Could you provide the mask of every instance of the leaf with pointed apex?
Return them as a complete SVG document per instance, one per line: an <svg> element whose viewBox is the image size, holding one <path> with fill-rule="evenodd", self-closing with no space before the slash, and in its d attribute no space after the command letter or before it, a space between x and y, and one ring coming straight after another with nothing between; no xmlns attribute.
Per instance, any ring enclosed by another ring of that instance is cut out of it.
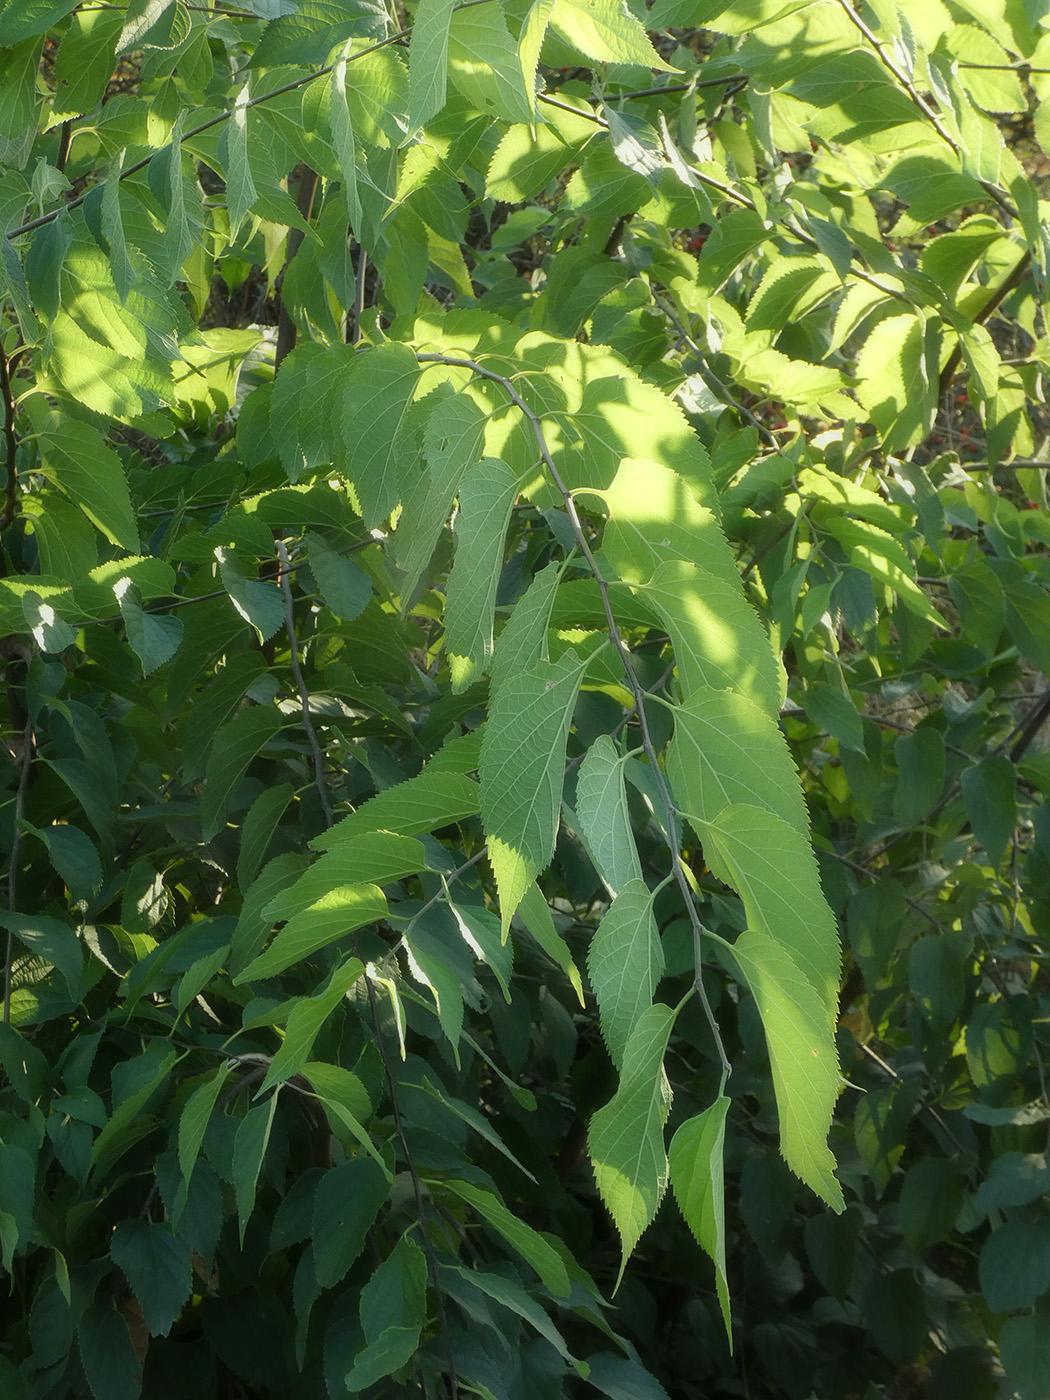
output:
<svg viewBox="0 0 1050 1400"><path fill-rule="evenodd" d="M230 1072L226 1065L222 1065L211 1077L193 1091L183 1107L178 1128L178 1158L184 1184L188 1187L213 1110Z"/></svg>
<svg viewBox="0 0 1050 1400"><path fill-rule="evenodd" d="M581 1008L586 1004L582 981L579 971L565 942L555 926L551 910L538 886L533 882L528 886L518 906L517 917L532 937L565 974L576 993ZM506 928L503 929L503 938L507 936Z"/></svg>
<svg viewBox="0 0 1050 1400"><path fill-rule="evenodd" d="M113 1232L110 1242L110 1256L124 1274L139 1305L151 1336L167 1336L189 1298L192 1290L191 1249L183 1238L174 1236L169 1223L133 1218L120 1221Z"/></svg>
<svg viewBox="0 0 1050 1400"><path fill-rule="evenodd" d="M350 842L343 842L317 859L299 879L276 895L264 908L265 916L274 921L287 920L306 909L336 886L365 883L383 886L428 868L422 843L412 838L381 830L359 834Z"/></svg>
<svg viewBox="0 0 1050 1400"><path fill-rule="evenodd" d="M355 486L366 528L371 530L384 522L398 503L400 484L397 469L397 432L415 394L420 372L414 353L408 346L390 340L356 355L342 394L342 408L335 411L341 429L336 433L337 465Z"/></svg>
<svg viewBox="0 0 1050 1400"><path fill-rule="evenodd" d="M449 31L454 8L454 0L420 0L416 12L409 52L409 108L408 119L409 135L415 134L445 107L448 64L447 60Z"/></svg>
<svg viewBox="0 0 1050 1400"><path fill-rule="evenodd" d="M772 812L747 805L725 807L713 821L701 823L707 860L716 875L737 890L743 900L749 928L765 935L782 947L812 988L826 1014L826 1036L830 1039L839 986L840 946L835 920L823 894L817 864L807 835Z"/></svg>
<svg viewBox="0 0 1050 1400"><path fill-rule="evenodd" d="M341 1163L322 1173L314 1200L313 1227L313 1245L318 1284L332 1288L341 1281L364 1247L367 1234L389 1192L389 1185L381 1169L371 1159L358 1158Z"/></svg>
<svg viewBox="0 0 1050 1400"><path fill-rule="evenodd" d="M518 52L525 92L529 107L530 121L535 121L537 108L535 86L537 68L544 39L554 7L554 0L534 0L527 14L518 39Z"/></svg>
<svg viewBox="0 0 1050 1400"><path fill-rule="evenodd" d="M494 458L484 458L466 472L461 481L455 528L456 554L447 585L444 617L453 693L461 693L488 664L493 648L493 626L497 588L501 573L506 534L517 489L517 476L506 463Z"/></svg>
<svg viewBox="0 0 1050 1400"><path fill-rule="evenodd" d="M234 979L236 984L276 975L323 948L352 933L357 929L384 917L388 911L386 899L376 885L365 883L336 886L287 921L266 950L246 966Z"/></svg>
<svg viewBox="0 0 1050 1400"><path fill-rule="evenodd" d="M261 643L267 641L286 623L285 603L277 584L263 579L247 579L242 572L236 559L235 551L220 547L215 550L223 585L237 611L255 630Z"/></svg>
<svg viewBox="0 0 1050 1400"><path fill-rule="evenodd" d="M238 92L225 132L226 190L230 223L230 241L234 241L256 198L256 188L254 183L248 149L248 114L246 105L249 100L249 87L246 83Z"/></svg>
<svg viewBox="0 0 1050 1400"><path fill-rule="evenodd" d="M315 838L312 844L319 850L337 850L347 842L354 842L363 834L384 830L407 836L427 832L477 814L480 809L480 793L478 783L464 774L428 767L415 777L393 785L364 803L354 812L340 821L330 830Z"/></svg>
<svg viewBox="0 0 1050 1400"><path fill-rule="evenodd" d="M622 1260L616 1283L618 1289L628 1260L639 1239L656 1214L667 1185L668 1167L663 1135L668 1109L668 1091L662 1063L677 1011L660 1003L647 1007L635 1025L625 1050L619 1086L613 1099L593 1116L588 1137L588 1149L600 1194L622 1239Z"/></svg>
<svg viewBox="0 0 1050 1400"><path fill-rule="evenodd" d="M114 590L125 626L128 641L140 661L143 675L148 675L172 659L179 648L183 635L183 623L175 615L159 615L147 612L141 607L141 595L128 577L119 581Z"/></svg>
<svg viewBox="0 0 1050 1400"><path fill-rule="evenodd" d="M481 456L486 422L485 412L470 395L456 392L445 384L426 397L425 404L433 403L426 421L422 459L402 472L402 508L394 538L398 566L406 576L402 591L403 607L413 597L449 516L464 473Z"/></svg>
<svg viewBox="0 0 1050 1400"><path fill-rule="evenodd" d="M808 815L798 775L783 735L771 714L740 693L728 690L697 690L675 709L675 733L667 752L667 770L680 810L696 814L704 821L714 821L723 808L735 804L745 804L770 810L799 832L808 830Z"/></svg>
<svg viewBox="0 0 1050 1400"><path fill-rule="evenodd" d="M506 682L492 701L482 746L480 764L481 806L490 860L497 878L503 927L507 927L530 882L548 865L553 853L560 808L567 736L585 665L571 649L556 664L542 662Z"/></svg>
<svg viewBox="0 0 1050 1400"><path fill-rule="evenodd" d="M594 933L588 958L588 974L599 1008L602 1032L614 1064L622 1071L627 1046L634 1028L651 1005L664 967L664 958L653 910L653 895L639 876L632 879L621 888Z"/></svg>
<svg viewBox="0 0 1050 1400"><path fill-rule="evenodd" d="M471 1205L536 1272L550 1292L563 1299L569 1296L571 1288L565 1265L558 1251L538 1232L514 1215L492 1191L474 1184L451 1179L445 1184L457 1195Z"/></svg>
<svg viewBox="0 0 1050 1400"><path fill-rule="evenodd" d="M211 841L223 827L229 805L250 763L260 750L280 732L286 722L277 710L265 705L256 705L239 712L217 732L207 765L205 786L201 801L202 836L205 841Z"/></svg>
<svg viewBox="0 0 1050 1400"><path fill-rule="evenodd" d="M584 58L602 63L627 64L665 72L679 72L676 68L664 62L649 40L642 24L629 10L624 0L556 0L551 26Z"/></svg>
<svg viewBox="0 0 1050 1400"><path fill-rule="evenodd" d="M77 1326L77 1342L84 1373L95 1400L139 1400L142 1386L142 1369L132 1343L127 1321L116 1309L110 1294L96 1298L82 1315Z"/></svg>
<svg viewBox="0 0 1050 1400"><path fill-rule="evenodd" d="M730 1302L726 1269L725 1193L724 1188L724 1150L725 1128L730 1099L723 1093L710 1107L681 1125L673 1137L668 1153L671 1184L683 1216L697 1242L715 1263L717 1292L730 1349L733 1345Z"/></svg>
<svg viewBox="0 0 1050 1400"><path fill-rule="evenodd" d="M511 38L500 6L485 6L478 10L452 13L448 38L448 71L452 83L480 112L512 122L529 122L533 114L517 44Z"/></svg>
<svg viewBox="0 0 1050 1400"><path fill-rule="evenodd" d="M66 493L88 516L99 530L113 543L132 553L139 552L138 527L121 461L93 426L82 421L73 421L56 412L47 417L39 441L43 473Z"/></svg>
<svg viewBox="0 0 1050 1400"><path fill-rule="evenodd" d="M577 785L576 812L582 834L598 870L615 896L631 881L641 881L642 871L632 832L626 797L623 762L614 742L608 735L601 735L587 753L580 768Z"/></svg>
<svg viewBox="0 0 1050 1400"><path fill-rule="evenodd" d="M297 999L289 1016L283 1041L271 1062L259 1092L294 1077L308 1060L316 1038L324 1024L363 972L363 965L357 958L350 958L333 972L324 987L310 997Z"/></svg>
<svg viewBox="0 0 1050 1400"><path fill-rule="evenodd" d="M833 1108L843 1083L825 1000L820 996L776 928L773 933L751 926L734 942L732 951L747 980L759 1010L767 1040L780 1120L782 1154L793 1171L823 1200L837 1212L845 1208L841 1189L834 1175L835 1159L826 1142Z"/></svg>
<svg viewBox="0 0 1050 1400"><path fill-rule="evenodd" d="M269 1141L279 1093L273 1093L268 1102L250 1109L237 1128L233 1146L232 1169L237 1213L240 1226L240 1239L243 1247L245 1230L254 1207L258 1180Z"/></svg>
<svg viewBox="0 0 1050 1400"><path fill-rule="evenodd" d="M339 163L342 178L343 194L349 220L354 232L360 232L362 224L362 210L357 187L357 160L353 125L347 101L346 88L347 61L344 57L335 64L330 80L329 120L333 139L333 144Z"/></svg>
<svg viewBox="0 0 1050 1400"><path fill-rule="evenodd" d="M699 689L735 689L772 714L778 712L781 700L780 681L775 657L765 629L738 582L733 585L703 567L678 560L667 560L656 568L649 582L638 589L640 597L650 604L671 636L682 692L687 696Z"/></svg>
<svg viewBox="0 0 1050 1400"><path fill-rule="evenodd" d="M352 622L362 613L372 595L372 581L353 560L330 548L321 536L310 532L305 538L310 567L325 602L337 618L345 622Z"/></svg>

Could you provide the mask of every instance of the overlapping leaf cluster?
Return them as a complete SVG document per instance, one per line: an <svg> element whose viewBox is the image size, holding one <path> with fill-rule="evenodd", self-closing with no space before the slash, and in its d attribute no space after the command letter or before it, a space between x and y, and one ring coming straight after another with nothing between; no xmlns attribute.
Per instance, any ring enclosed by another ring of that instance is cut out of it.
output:
<svg viewBox="0 0 1050 1400"><path fill-rule="evenodd" d="M1043 416L1047 15L1029 6L790 0L536 0L390 7L367 0L252 0L236 9L136 0L127 8L11 0L0 9L0 362L7 471L0 606L9 700L5 818L7 982L0 1038L0 1251L12 1279L0 1380L13 1397L319 1396L736 1393L738 1364L773 1396L903 1391L979 1396L999 1365L1023 1400L1044 1396L1050 1251L1042 1058L1050 771L1034 749L1050 652Z"/></svg>

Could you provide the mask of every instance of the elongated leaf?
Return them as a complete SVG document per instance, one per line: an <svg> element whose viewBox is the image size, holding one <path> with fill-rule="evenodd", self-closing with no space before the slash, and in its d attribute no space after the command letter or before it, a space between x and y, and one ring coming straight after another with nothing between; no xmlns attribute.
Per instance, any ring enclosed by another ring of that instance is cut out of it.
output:
<svg viewBox="0 0 1050 1400"><path fill-rule="evenodd" d="M456 1268L456 1272L471 1289L476 1289L524 1319L557 1350L564 1359L572 1363L574 1359L563 1338L539 1303L520 1286L500 1275L473 1269Z"/></svg>
<svg viewBox="0 0 1050 1400"><path fill-rule="evenodd" d="M325 987L311 997L297 1000L289 1017L283 1041L269 1067L260 1092L265 1090L296 1075L309 1058L315 1040L325 1022L364 971L363 964L355 958L350 958L332 973Z"/></svg>
<svg viewBox="0 0 1050 1400"><path fill-rule="evenodd" d="M78 988L83 971L84 957L81 942L73 928L57 919L46 915L29 915L0 909L0 926L14 934L31 954L42 959L56 967L72 990Z"/></svg>
<svg viewBox="0 0 1050 1400"><path fill-rule="evenodd" d="M734 955L746 977L760 1011L769 1049L781 1126L781 1151L790 1168L823 1200L838 1212L845 1208L840 1187L834 1175L835 1160L826 1142L832 1111L842 1083L825 1004L787 946L774 934L752 925L733 945Z"/></svg>
<svg viewBox="0 0 1050 1400"><path fill-rule="evenodd" d="M679 71L663 61L650 42L643 26L629 11L623 0L556 0L551 23L577 51L587 59L602 63L635 64L651 69L670 72Z"/></svg>
<svg viewBox="0 0 1050 1400"><path fill-rule="evenodd" d="M139 551L138 529L121 461L90 424L66 419L56 411L46 421L40 439L44 473L72 499L111 542L132 553Z"/></svg>
<svg viewBox="0 0 1050 1400"><path fill-rule="evenodd" d="M232 1166L237 1210L240 1226L240 1238L243 1246L245 1229L254 1207L258 1181L270 1137L278 1096L276 1091L266 1103L251 1108L239 1124L234 1141Z"/></svg>
<svg viewBox="0 0 1050 1400"><path fill-rule="evenodd" d="M415 777L394 785L370 799L324 834L315 838L312 845L321 850L335 850L365 834L381 830L406 835L416 835L476 815L480 809L480 790L476 781L458 772L443 771L431 764Z"/></svg>
<svg viewBox="0 0 1050 1400"><path fill-rule="evenodd" d="M584 837L598 870L615 896L629 883L642 880L641 866L631 829L630 816L627 807L623 762L612 739L603 734L590 748L580 768L577 787L576 812Z"/></svg>
<svg viewBox="0 0 1050 1400"><path fill-rule="evenodd" d="M421 0L416 10L409 55L409 133L414 133L443 109L446 96L448 37L455 0Z"/></svg>
<svg viewBox="0 0 1050 1400"><path fill-rule="evenodd" d="M505 930L529 884L549 863L554 847L560 803L567 736L585 664L570 649L557 664L542 663L506 682L493 701L482 745L480 769L482 815L499 892L503 925Z"/></svg>
<svg viewBox="0 0 1050 1400"><path fill-rule="evenodd" d="M667 770L679 808L712 822L724 807L740 802L771 811L799 833L808 831L808 817L798 776L783 736L771 715L744 695L731 691L698 690L675 710L675 734L667 754Z"/></svg>
<svg viewBox="0 0 1050 1400"><path fill-rule="evenodd" d="M245 967L234 979L237 983L276 975L315 952L361 927L384 917L387 912L387 901L377 887L368 883L335 887L288 921L267 949Z"/></svg>
<svg viewBox="0 0 1050 1400"><path fill-rule="evenodd" d="M149 674L172 659L181 644L183 633L183 624L177 616L148 613L141 607L141 596L128 577L119 580L114 589L125 626L129 643L139 659L144 676Z"/></svg>
<svg viewBox="0 0 1050 1400"><path fill-rule="evenodd" d="M332 1287L340 1282L363 1249L367 1234L389 1192L389 1185L381 1169L370 1159L360 1158L341 1163L322 1175L314 1200L313 1225L314 1257L318 1283L323 1287Z"/></svg>
<svg viewBox="0 0 1050 1400"><path fill-rule="evenodd" d="M733 1344L729 1293L726 1272L726 1241L724 1175L724 1143L726 1118L731 1100L722 1093L711 1107L682 1124L673 1137L668 1153L671 1184L683 1215L696 1240L715 1263L717 1292L731 1350Z"/></svg>
<svg viewBox="0 0 1050 1400"><path fill-rule="evenodd" d="M566 975L576 993L581 1007L585 1005L583 986L579 971L564 940L556 928L550 908L538 886L533 882L527 888L518 907L517 916L529 933Z"/></svg>
<svg viewBox="0 0 1050 1400"><path fill-rule="evenodd" d="M339 161L343 187L343 194L351 227L359 234L362 224L362 211L357 186L357 160L353 125L347 101L346 90L347 63L344 57L334 67L330 81L329 119L332 132L334 148Z"/></svg>
<svg viewBox="0 0 1050 1400"><path fill-rule="evenodd" d="M535 80L539 57L545 35L554 7L554 0L534 0L527 14L518 39L518 51L522 77L531 120L535 120L536 110Z"/></svg>
<svg viewBox="0 0 1050 1400"><path fill-rule="evenodd" d="M137 1400L141 1393L142 1376L141 1365L134 1350L127 1322L116 1310L111 1296L105 1295L94 1300L81 1317L77 1329L77 1344L86 1379L96 1400Z"/></svg>
<svg viewBox="0 0 1050 1400"><path fill-rule="evenodd" d="M354 561L329 548L321 536L310 532L305 539L309 552L310 567L324 600L337 618L348 623L355 620L365 608L372 594L372 585L368 577Z"/></svg>
<svg viewBox="0 0 1050 1400"><path fill-rule="evenodd" d="M268 640L285 624L286 616L285 604L278 585L263 579L247 579L242 572L234 551L220 547L215 550L223 584L236 611L255 629L261 643Z"/></svg>
<svg viewBox="0 0 1050 1400"><path fill-rule="evenodd" d="M1013 836L1017 821L1016 784L1017 777L1014 765L1005 755L993 755L980 764L966 768L960 777L963 798L976 838L983 846L993 866L998 866Z"/></svg>
<svg viewBox="0 0 1050 1400"><path fill-rule="evenodd" d="M442 528L448 520L464 471L481 456L486 420L483 409L468 395L455 393L447 385L428 396L426 402L434 401L424 429L424 450L421 462L402 473L402 510L394 539L398 565L406 575L402 598L404 606L415 594L421 575L429 563Z"/></svg>
<svg viewBox="0 0 1050 1400"><path fill-rule="evenodd" d="M454 692L461 692L486 668L493 651L493 622L506 533L517 488L517 476L505 462L487 457L466 472L461 482L455 529L456 553L446 592L445 618L446 642Z"/></svg>
<svg viewBox="0 0 1050 1400"><path fill-rule="evenodd" d="M652 605L670 634L683 693L688 696L701 687L717 690L731 688L752 699L761 708L775 714L780 707L780 681L773 652L763 626L739 584L732 585L703 567L670 559L657 567L641 596Z"/></svg>
<svg viewBox="0 0 1050 1400"><path fill-rule="evenodd" d="M218 731L207 766L205 786L201 804L202 835L205 842L213 839L223 827L230 802L250 763L263 747L279 733L285 721L277 710L261 704L241 711Z"/></svg>
<svg viewBox="0 0 1050 1400"><path fill-rule="evenodd" d="M506 625L500 635L490 667L491 693L495 694L507 679L541 661L547 661L546 637L552 607L560 576L560 567L553 561L535 576L523 596L517 602Z"/></svg>
<svg viewBox="0 0 1050 1400"><path fill-rule="evenodd" d="M183 1185L187 1190L212 1112L229 1075L229 1070L224 1064L207 1080L195 1089L186 1102L179 1120L178 1139L178 1150L179 1164L183 1179Z"/></svg>
<svg viewBox="0 0 1050 1400"><path fill-rule="evenodd" d="M826 1014L825 1039L830 1043L832 1019L837 1002L840 962L838 930L822 891L816 862L807 836L772 813L743 805L724 808L715 821L705 824L705 854L713 870L741 893L750 929L762 933L779 945L810 984Z"/></svg>
<svg viewBox="0 0 1050 1400"><path fill-rule="evenodd" d="M304 910L335 888L351 884L370 883L381 886L425 869L427 863L422 842L383 830L360 835L351 843L344 842L314 862L302 877L275 897L265 906L264 915L274 921L287 920Z"/></svg>
<svg viewBox="0 0 1050 1400"><path fill-rule="evenodd" d="M448 1188L474 1208L536 1272L546 1287L557 1297L569 1297L570 1284L563 1260L557 1251L543 1236L512 1214L494 1193L480 1186L457 1180L447 1182Z"/></svg>
<svg viewBox="0 0 1050 1400"><path fill-rule="evenodd" d="M110 1240L110 1256L123 1272L140 1306L151 1336L167 1336L190 1296L192 1285L191 1250L187 1241L175 1237L168 1223L126 1218L119 1222Z"/></svg>
<svg viewBox="0 0 1050 1400"><path fill-rule="evenodd" d="M227 160L226 187L230 224L230 240L235 241L241 226L256 198L256 188L254 183L248 149L248 116L246 103L250 100L249 88L246 83L239 91L226 130L226 154Z"/></svg>
<svg viewBox="0 0 1050 1400"><path fill-rule="evenodd" d="M453 13L449 29L448 44L449 74L455 87L481 111L511 121L523 122L532 119L532 109L517 45L512 41L501 7L485 6L472 13L462 11Z"/></svg>
<svg viewBox="0 0 1050 1400"><path fill-rule="evenodd" d="M648 1006L636 1023L625 1050L619 1088L612 1100L593 1116L588 1137L588 1149L600 1194L613 1220L622 1241L622 1257L616 1285L617 1289L628 1259L658 1209L668 1182L668 1165L663 1136L669 1097L662 1062L676 1013L664 1004Z"/></svg>
<svg viewBox="0 0 1050 1400"><path fill-rule="evenodd" d="M602 1032L614 1063L621 1072L632 1032L651 1005L664 965L663 953L653 911L653 897L641 877L629 880L620 890L595 932L588 958L588 974L599 1006Z"/></svg>
<svg viewBox="0 0 1050 1400"><path fill-rule="evenodd" d="M420 372L414 354L408 347L389 340L358 355L342 393L341 431L337 433L338 466L355 485L366 528L372 529L384 522L398 502L400 484L397 469L396 434L414 395Z"/></svg>

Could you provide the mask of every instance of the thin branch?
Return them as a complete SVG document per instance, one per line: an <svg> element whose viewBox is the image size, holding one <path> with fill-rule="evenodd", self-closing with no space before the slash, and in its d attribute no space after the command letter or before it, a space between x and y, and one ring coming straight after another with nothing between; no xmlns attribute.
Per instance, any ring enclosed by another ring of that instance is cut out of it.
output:
<svg viewBox="0 0 1050 1400"><path fill-rule="evenodd" d="M610 639L618 654L638 715L643 748L649 761L666 814L672 845L672 868L696 937L706 933L697 913L684 864L674 838L676 811L649 730L645 709L646 694L633 670L630 652L623 640L612 611L607 583L588 543L572 493L565 483L551 455L540 420L519 394L511 380L468 358L427 352L417 354L418 361L468 369L480 377L499 385L527 420L534 434L542 460L557 490L562 496L578 547L583 555L599 589ZM698 981L696 990L714 1039L723 1070L728 1072L730 1065L718 1025L702 982Z"/></svg>
<svg viewBox="0 0 1050 1400"><path fill-rule="evenodd" d="M958 144L945 126L938 114L922 96L904 71L899 66L886 50L885 46L853 8L849 0L838 0L842 10L875 51L880 61L924 117L957 157L963 154ZM1017 210L996 186L990 182L978 180L985 192L1007 213L1013 218L1017 218Z"/></svg>
<svg viewBox="0 0 1050 1400"><path fill-rule="evenodd" d="M323 757L310 714L309 693L301 669L297 637L295 632L293 598L289 579L291 568L284 540L276 539L275 547L280 563L280 582L285 601L287 635L289 640L291 669L300 697L303 727L306 732L313 758L315 783L319 793L322 807L328 828L333 825L334 817L325 782Z"/></svg>
<svg viewBox="0 0 1050 1400"><path fill-rule="evenodd" d="M983 325L998 308L1009 293L1020 285L1031 264L1031 254L1026 250L1008 275L991 294L973 318L973 325ZM949 388L961 362L962 356L962 343L960 338L950 353L940 374L938 385L938 397L943 396Z"/></svg>
<svg viewBox="0 0 1050 1400"><path fill-rule="evenodd" d="M0 534L11 524L17 512L17 472L16 465L17 443L15 432L16 408L11 383L11 373L18 351L8 359L0 342L0 398L3 404L6 478L4 485L4 506L0 518Z"/></svg>
<svg viewBox="0 0 1050 1400"><path fill-rule="evenodd" d="M14 808L14 828L8 874L7 907L12 914L17 909L17 877L22 839L21 821L24 809L25 799L34 752L34 734L32 718L26 720L22 735L22 744L19 756L19 779ZM9 929L7 934L4 973L4 991L3 1024L9 1024L12 987L13 955L13 932Z"/></svg>

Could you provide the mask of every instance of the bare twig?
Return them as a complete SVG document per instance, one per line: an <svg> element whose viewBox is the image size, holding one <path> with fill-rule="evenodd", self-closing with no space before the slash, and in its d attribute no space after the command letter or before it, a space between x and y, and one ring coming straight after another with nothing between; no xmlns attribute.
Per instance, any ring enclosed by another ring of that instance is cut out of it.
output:
<svg viewBox="0 0 1050 1400"><path fill-rule="evenodd" d="M8 874L7 907L12 914L17 909L17 878L22 838L21 822L34 752L34 734L32 718L26 720L22 735L21 751L18 758L19 766L19 779L14 808L14 828ZM12 989L13 951L13 932L9 929L7 934L4 973L4 996L3 1021L5 1025L10 1023L10 1008Z"/></svg>
<svg viewBox="0 0 1050 1400"><path fill-rule="evenodd" d="M0 343L0 396L2 400L4 420L5 463L4 504L0 519L0 534L10 525L17 512L17 472L16 465L17 443L15 432L16 411L10 375L21 351L16 350L8 360Z"/></svg>
<svg viewBox="0 0 1050 1400"><path fill-rule="evenodd" d="M289 641L291 670L300 696L302 719L313 757L315 784L318 790L327 825L331 827L334 817L325 782L323 757L310 714L309 693L301 669L298 645L294 623L293 599L290 582L291 567L286 547L283 540L277 539L274 544L280 563L280 583L285 600L286 618L286 629Z"/></svg>
<svg viewBox="0 0 1050 1400"><path fill-rule="evenodd" d="M685 868L674 837L677 813L650 734L645 709L645 692L632 669L630 652L622 637L612 611L608 587L586 538L572 492L565 483L551 455L540 420L520 395L511 380L468 358L432 352L416 353L419 361L463 368L500 386L527 420L534 434L542 460L556 488L562 497L577 543L599 588L609 636L618 655L637 711L643 747L653 772L662 804L665 808L671 845L673 874L681 892L694 933L698 938L706 933L697 913ZM698 978L696 990L714 1039L722 1068L728 1072L730 1065L718 1025L702 982Z"/></svg>

